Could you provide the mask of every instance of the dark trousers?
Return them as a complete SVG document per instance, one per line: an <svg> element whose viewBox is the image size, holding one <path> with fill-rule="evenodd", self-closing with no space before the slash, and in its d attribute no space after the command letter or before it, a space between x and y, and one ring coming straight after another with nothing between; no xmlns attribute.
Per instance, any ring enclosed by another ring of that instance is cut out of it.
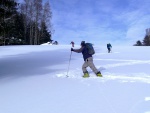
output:
<svg viewBox="0 0 150 113"><path fill-rule="evenodd" d="M112 48L108 48L108 53L110 53L111 49Z"/></svg>

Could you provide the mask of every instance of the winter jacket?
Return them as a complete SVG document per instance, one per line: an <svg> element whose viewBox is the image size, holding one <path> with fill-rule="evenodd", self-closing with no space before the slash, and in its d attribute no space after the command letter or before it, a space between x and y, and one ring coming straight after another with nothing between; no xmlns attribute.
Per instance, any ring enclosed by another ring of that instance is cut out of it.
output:
<svg viewBox="0 0 150 113"><path fill-rule="evenodd" d="M83 58L85 62L87 58L92 57L92 55L88 53L88 49L84 46L83 46L79 49L74 49L74 52L81 53L82 51Z"/></svg>
<svg viewBox="0 0 150 113"><path fill-rule="evenodd" d="M107 44L107 48L111 48L112 47L111 44Z"/></svg>

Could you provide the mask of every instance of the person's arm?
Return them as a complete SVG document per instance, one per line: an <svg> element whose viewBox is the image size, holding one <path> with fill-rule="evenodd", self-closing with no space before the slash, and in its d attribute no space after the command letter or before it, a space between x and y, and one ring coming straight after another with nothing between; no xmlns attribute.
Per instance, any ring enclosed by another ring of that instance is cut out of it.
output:
<svg viewBox="0 0 150 113"><path fill-rule="evenodd" d="M75 49L71 48L72 51L79 53L81 53L83 49L83 47L79 48L81 49Z"/></svg>

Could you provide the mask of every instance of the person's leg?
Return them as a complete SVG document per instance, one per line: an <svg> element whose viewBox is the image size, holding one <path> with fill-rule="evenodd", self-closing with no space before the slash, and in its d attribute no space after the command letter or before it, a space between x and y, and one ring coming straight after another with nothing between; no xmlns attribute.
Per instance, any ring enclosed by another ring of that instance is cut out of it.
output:
<svg viewBox="0 0 150 113"><path fill-rule="evenodd" d="M91 68L94 73L97 73L98 71L93 62L93 58L91 57L87 59L89 60L86 62L88 62L88 66Z"/></svg>
<svg viewBox="0 0 150 113"><path fill-rule="evenodd" d="M110 53L110 48L108 48L108 53Z"/></svg>
<svg viewBox="0 0 150 113"><path fill-rule="evenodd" d="M93 58L91 57L89 58L88 59L88 65L97 76L102 76L100 71L98 71L93 62Z"/></svg>
<svg viewBox="0 0 150 113"><path fill-rule="evenodd" d="M86 69L88 66L87 62L85 61L83 65L82 64L82 69L83 73L87 72L87 69Z"/></svg>
<svg viewBox="0 0 150 113"><path fill-rule="evenodd" d="M88 72L86 68L88 67L88 64L86 60L82 66L82 70L84 74L83 77L89 77L89 76Z"/></svg>

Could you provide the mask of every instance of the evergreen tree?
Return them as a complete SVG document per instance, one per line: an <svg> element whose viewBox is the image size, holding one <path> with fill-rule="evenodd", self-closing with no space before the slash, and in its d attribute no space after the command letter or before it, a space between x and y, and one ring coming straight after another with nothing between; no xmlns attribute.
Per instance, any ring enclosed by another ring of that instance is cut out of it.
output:
<svg viewBox="0 0 150 113"><path fill-rule="evenodd" d="M146 35L143 41L143 45L146 46L150 46L150 36Z"/></svg>
<svg viewBox="0 0 150 113"><path fill-rule="evenodd" d="M16 41L14 42L13 41L11 38L11 42L10 44L14 43L13 44L25 44L25 42L24 38L25 40L24 35L24 25L23 20L24 22L23 15L18 13L17 13L14 19L14 23L12 27L13 27L13 28L10 33L11 35L12 33L11 37L15 37L15 40L17 40L17 43Z"/></svg>
<svg viewBox="0 0 150 113"><path fill-rule="evenodd" d="M49 42L51 37L50 33L48 31L45 23L43 22L42 24L43 28L41 32L40 43L40 44Z"/></svg>
<svg viewBox="0 0 150 113"><path fill-rule="evenodd" d="M136 44L133 45L135 46L142 46L142 43L139 39L136 43Z"/></svg>
<svg viewBox="0 0 150 113"><path fill-rule="evenodd" d="M13 32L14 32L13 35L14 33L14 37L16 37L16 38L24 40L24 34L23 36L24 31L24 27L23 23L24 19L23 20L23 15L18 13L15 18L15 25L14 23L15 27L15 28Z"/></svg>
<svg viewBox="0 0 150 113"><path fill-rule="evenodd" d="M17 6L18 4L13 0L0 0L0 35L2 38L2 40L5 46L5 42L9 37L10 39L9 35L11 34L9 34L12 29L12 25L14 21L13 20L13 19L17 12Z"/></svg>
<svg viewBox="0 0 150 113"><path fill-rule="evenodd" d="M42 4L42 3L43 0L24 0L24 3L19 5L19 10L17 10L17 8L18 4L17 4L16 0L0 0L0 45L5 44L3 45L12 44L32 44L30 45L37 44L35 45L47 42L51 40L51 35L52 27L50 22L52 15L49 2L44 3L46 4Z"/></svg>

